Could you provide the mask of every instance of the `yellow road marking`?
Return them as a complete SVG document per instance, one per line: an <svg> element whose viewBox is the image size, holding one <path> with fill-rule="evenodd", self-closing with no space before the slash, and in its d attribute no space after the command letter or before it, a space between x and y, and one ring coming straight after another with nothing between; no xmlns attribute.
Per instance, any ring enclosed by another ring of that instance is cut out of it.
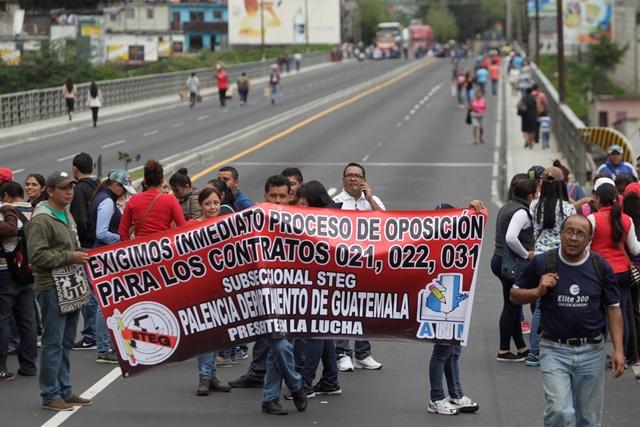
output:
<svg viewBox="0 0 640 427"><path fill-rule="evenodd" d="M282 132L259 143L233 156L215 164L207 169L192 176L190 180L195 181L205 175L216 169L228 164L281 138L335 111L353 103L367 96L393 84L403 79L417 71L435 62L437 60L434 58L409 70L390 80L366 91L348 100L329 108L289 128Z"/></svg>

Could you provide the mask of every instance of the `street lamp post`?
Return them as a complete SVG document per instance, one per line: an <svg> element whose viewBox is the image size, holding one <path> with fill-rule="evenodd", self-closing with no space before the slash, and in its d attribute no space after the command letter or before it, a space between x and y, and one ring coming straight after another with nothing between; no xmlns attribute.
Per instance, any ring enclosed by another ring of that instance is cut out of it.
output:
<svg viewBox="0 0 640 427"><path fill-rule="evenodd" d="M564 53L564 45L563 41L564 37L563 32L563 5L562 0L557 0L557 9L556 13L557 21L557 30L558 44L557 42L558 55L557 59L558 65L558 88L559 100L561 104L565 104L565 86Z"/></svg>
<svg viewBox="0 0 640 427"><path fill-rule="evenodd" d="M539 33L540 29L539 24L539 4L540 0L535 0L535 44L536 42L535 51L535 61L539 68L540 64L540 42Z"/></svg>
<svg viewBox="0 0 640 427"><path fill-rule="evenodd" d="M265 58L265 38L264 19L264 0L260 2L261 20L261 41L262 55L263 61Z"/></svg>

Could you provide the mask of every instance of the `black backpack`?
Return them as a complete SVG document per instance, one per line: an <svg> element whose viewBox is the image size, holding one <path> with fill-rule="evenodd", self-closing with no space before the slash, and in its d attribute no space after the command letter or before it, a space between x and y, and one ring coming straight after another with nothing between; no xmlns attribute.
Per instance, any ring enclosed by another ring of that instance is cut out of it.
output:
<svg viewBox="0 0 640 427"><path fill-rule="evenodd" d="M25 226L29 220L26 217L20 210L16 209L17 215L20 220L23 224L22 229L18 231L19 240L14 250L10 252L5 251L0 244L1 251L6 260L8 269L14 280L21 284L26 285L34 283L34 276L33 267L29 260L27 248L27 242L24 233Z"/></svg>

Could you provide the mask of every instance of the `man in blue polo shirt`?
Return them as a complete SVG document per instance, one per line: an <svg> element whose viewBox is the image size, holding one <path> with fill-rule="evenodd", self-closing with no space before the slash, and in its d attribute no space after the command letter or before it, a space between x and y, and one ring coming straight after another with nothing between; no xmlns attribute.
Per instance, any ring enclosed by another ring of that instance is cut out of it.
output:
<svg viewBox="0 0 640 427"><path fill-rule="evenodd" d="M511 301L515 304L527 304L541 298L541 319L540 364L543 377L543 387L547 403L543 418L545 426L567 426L575 413L577 427L601 425L604 391L605 339L603 335L607 319L614 347L612 358L612 372L615 379L624 373L624 359L622 342L623 330L622 314L619 305L619 294L613 270L607 261L587 249L593 234L591 223L583 216L576 215L566 218L561 227L561 247L555 251L534 256L511 290Z"/></svg>

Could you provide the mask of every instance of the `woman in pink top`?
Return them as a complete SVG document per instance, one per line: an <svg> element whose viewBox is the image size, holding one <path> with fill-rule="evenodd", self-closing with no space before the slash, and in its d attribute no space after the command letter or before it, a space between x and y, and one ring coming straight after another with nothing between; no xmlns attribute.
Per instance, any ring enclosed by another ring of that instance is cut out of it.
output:
<svg viewBox="0 0 640 427"><path fill-rule="evenodd" d="M118 233L122 241L130 240L132 235L136 237L141 237L165 231L176 226L180 227L186 224L182 210L176 198L163 192L164 172L161 164L157 160L149 159L144 166L144 182L148 190L133 196L126 205L119 226Z"/></svg>
<svg viewBox="0 0 640 427"><path fill-rule="evenodd" d="M483 118L485 114L486 110L486 102L483 96L483 92L478 89L475 94L475 98L470 102L469 107L471 112L471 116L473 128L474 145L478 143L478 132L479 136L480 143L483 143Z"/></svg>
<svg viewBox="0 0 640 427"><path fill-rule="evenodd" d="M68 111L69 120L71 121L74 113L74 105L76 93L76 87L73 83L72 79L69 77L66 82L63 86L63 93L65 97Z"/></svg>

